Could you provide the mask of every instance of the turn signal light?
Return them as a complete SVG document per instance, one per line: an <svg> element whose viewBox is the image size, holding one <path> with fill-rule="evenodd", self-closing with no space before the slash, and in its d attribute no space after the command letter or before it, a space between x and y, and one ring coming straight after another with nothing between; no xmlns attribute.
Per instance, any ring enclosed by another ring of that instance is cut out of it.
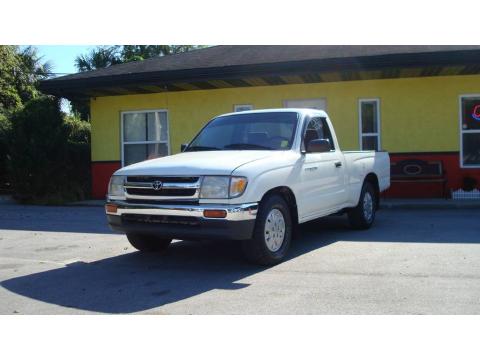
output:
<svg viewBox="0 0 480 360"><path fill-rule="evenodd" d="M106 212L109 213L117 213L118 206L114 204L106 204L105 207Z"/></svg>
<svg viewBox="0 0 480 360"><path fill-rule="evenodd" d="M247 185L247 179L244 177L236 177L236 176L231 178L230 187L230 191L229 193L231 198L237 197L242 195Z"/></svg>
<svg viewBox="0 0 480 360"><path fill-rule="evenodd" d="M225 218L227 214L225 210L204 210L203 215L207 218Z"/></svg>

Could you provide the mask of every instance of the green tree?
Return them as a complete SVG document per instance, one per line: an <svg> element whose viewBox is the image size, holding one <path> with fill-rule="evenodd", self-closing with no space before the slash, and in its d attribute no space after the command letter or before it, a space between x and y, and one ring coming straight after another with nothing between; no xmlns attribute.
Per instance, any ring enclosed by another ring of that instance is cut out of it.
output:
<svg viewBox="0 0 480 360"><path fill-rule="evenodd" d="M169 54L169 45L124 45L122 49L121 56L123 62L138 61L144 60L152 57L161 56Z"/></svg>
<svg viewBox="0 0 480 360"><path fill-rule="evenodd" d="M75 65L80 72L90 71L95 69L104 68L113 65L118 64L123 62L121 56L121 47L117 45L111 46L100 46L93 49L88 53L77 56L75 60Z"/></svg>
<svg viewBox="0 0 480 360"><path fill-rule="evenodd" d="M91 50L86 54L79 55L75 60L75 65L79 72L89 71L114 65L127 62L144 60L152 57L168 55L190 51L204 46L192 45L112 45L110 46L99 46Z"/></svg>
<svg viewBox="0 0 480 360"><path fill-rule="evenodd" d="M14 189L14 195L17 200L24 202L53 204L82 199L89 193L89 176L90 154L89 148L90 136L90 124L71 117L67 117L61 112L59 99L47 96L42 96L27 102L24 107L14 112L11 123L9 146L10 152L9 171Z"/></svg>
<svg viewBox="0 0 480 360"><path fill-rule="evenodd" d="M22 102L16 87L16 69L18 69L20 64L19 59L13 46L0 45L0 112L4 113L20 106Z"/></svg>
<svg viewBox="0 0 480 360"><path fill-rule="evenodd" d="M11 133L11 124L9 120L6 115L0 112L0 194L4 191L9 191L10 187L9 175L7 169L7 165L9 158L9 152L8 145Z"/></svg>
<svg viewBox="0 0 480 360"><path fill-rule="evenodd" d="M9 175L7 169L7 163L10 157L8 142L11 136L11 131L12 125L10 119L13 112L19 109L27 102L39 96L38 86L39 81L51 75L51 66L49 62L43 62L41 57L38 54L36 48L30 46L24 47L4 45L0 45L0 190L8 188L9 180Z"/></svg>
<svg viewBox="0 0 480 360"><path fill-rule="evenodd" d="M122 62L126 62L144 60L152 57L169 55L194 50L203 46L187 45L123 45L121 53L121 58Z"/></svg>
<svg viewBox="0 0 480 360"><path fill-rule="evenodd" d="M73 98L68 100L70 100L70 108L72 113L80 119L84 121L88 122L90 118L90 111L89 100L84 99Z"/></svg>
<svg viewBox="0 0 480 360"><path fill-rule="evenodd" d="M39 95L38 88L39 81L46 78L51 75L51 64L48 62L43 62L42 57L38 55L36 48L30 46L22 48L18 46L0 45L0 112L7 113L19 108L23 104Z"/></svg>
<svg viewBox="0 0 480 360"><path fill-rule="evenodd" d="M39 82L51 76L52 74L52 64L48 61L43 62L43 57L38 54L38 49L32 46L26 46L28 47L21 48L17 47L17 54L20 61L20 69L17 73L17 87L22 103L25 103L40 95L38 88Z"/></svg>

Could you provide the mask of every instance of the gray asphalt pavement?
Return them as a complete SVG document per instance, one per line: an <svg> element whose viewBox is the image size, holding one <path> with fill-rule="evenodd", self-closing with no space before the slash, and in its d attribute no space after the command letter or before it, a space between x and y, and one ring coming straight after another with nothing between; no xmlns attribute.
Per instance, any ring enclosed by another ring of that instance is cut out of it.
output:
<svg viewBox="0 0 480 360"><path fill-rule="evenodd" d="M262 268L244 263L238 244L178 242L173 244L166 255L140 254L131 247L124 236L111 233L106 225L102 207L48 207L0 205L0 314L148 313L153 314L480 314L480 209L430 210L382 210L378 214L375 226L367 231L350 231L344 217L331 217L303 225L301 238L292 245L290 258L285 262L272 268Z"/></svg>

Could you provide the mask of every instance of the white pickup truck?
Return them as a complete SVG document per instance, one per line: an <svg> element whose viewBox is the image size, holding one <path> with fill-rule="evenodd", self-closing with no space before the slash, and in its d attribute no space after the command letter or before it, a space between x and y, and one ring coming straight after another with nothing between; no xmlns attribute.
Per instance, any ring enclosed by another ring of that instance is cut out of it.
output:
<svg viewBox="0 0 480 360"><path fill-rule="evenodd" d="M298 224L339 212L346 212L352 227L356 229L367 229L373 224L381 193L390 186L390 166L388 153L371 151L341 151L329 117L324 111L309 109L271 109L227 114L212 119L189 144L183 145L181 153L130 165L115 172L110 181L106 206L109 225L114 230L126 233L129 242L139 251L162 251L175 239L190 240L217 239L242 241L244 252L249 260L262 265L272 265L284 260L291 242L293 231Z"/></svg>

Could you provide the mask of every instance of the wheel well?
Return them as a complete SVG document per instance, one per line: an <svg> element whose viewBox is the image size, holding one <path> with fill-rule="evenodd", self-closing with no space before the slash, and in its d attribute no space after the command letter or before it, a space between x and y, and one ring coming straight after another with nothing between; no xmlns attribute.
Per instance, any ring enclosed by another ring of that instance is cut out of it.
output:
<svg viewBox="0 0 480 360"><path fill-rule="evenodd" d="M265 193L262 198L261 201L263 201L266 197L274 194L282 196L289 206L292 216L292 220L294 224L298 224L298 214L296 198L292 190L288 187L284 186L280 186L272 189Z"/></svg>
<svg viewBox="0 0 480 360"><path fill-rule="evenodd" d="M365 178L364 183L370 183L374 187L376 200L376 207L378 210L380 200L380 196L379 183L377 175L373 173L369 173Z"/></svg>

